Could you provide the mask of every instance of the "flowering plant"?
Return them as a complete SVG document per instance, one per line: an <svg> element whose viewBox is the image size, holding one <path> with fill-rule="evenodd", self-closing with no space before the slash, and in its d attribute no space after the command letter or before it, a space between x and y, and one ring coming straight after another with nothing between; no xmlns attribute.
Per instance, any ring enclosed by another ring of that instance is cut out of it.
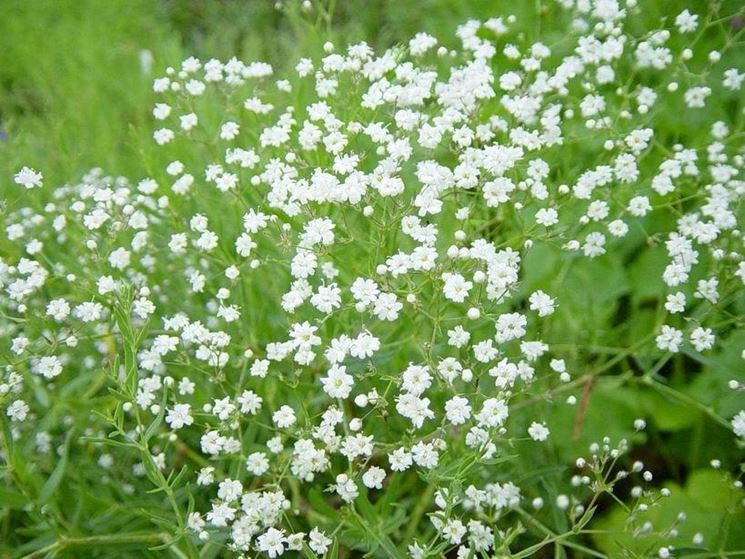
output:
<svg viewBox="0 0 745 559"><path fill-rule="evenodd" d="M3 491L0 504L52 529L53 539L14 538L34 558L87 544L138 545L140 552L192 558L221 556L534 557L553 549L556 557L673 557L682 548L698 557L721 556L739 541L733 531L686 525L685 492L657 484L655 465L643 463L648 424L655 430L711 429L724 443L696 447L709 466L697 478L717 496L711 513L727 527L742 522L743 350L745 346L743 122L740 31L728 28L726 14L686 10L650 29L640 28L636 2L561 0L553 6L561 38L529 42L510 16L462 23L455 31L458 43L424 33L382 53L361 42L341 49L330 43L280 77L268 63L188 59L155 80L152 143L141 146L143 175L131 181L94 168L80 182L49 189L39 172L24 166L14 177L20 191L43 189L43 205L19 203L4 215L7 242L0 265L2 324ZM102 476L89 484L113 494L128 524L112 534L73 535L61 495L73 464L96 460ZM96 406L73 421L68 407L77 397ZM694 49L704 34L714 35L721 48L707 53ZM690 391L677 382L691 375Z"/></svg>

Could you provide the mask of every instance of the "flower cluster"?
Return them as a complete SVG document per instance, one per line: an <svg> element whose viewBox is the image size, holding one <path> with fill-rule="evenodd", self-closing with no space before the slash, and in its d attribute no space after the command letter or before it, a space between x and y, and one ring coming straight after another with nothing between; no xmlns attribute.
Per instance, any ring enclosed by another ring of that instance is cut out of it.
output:
<svg viewBox="0 0 745 559"><path fill-rule="evenodd" d="M194 467L183 479L196 499L174 506L175 525L195 546L214 541L238 553L261 552L272 558L294 551L322 556L334 545L368 545L342 534L348 528L375 532L371 548L418 558L506 552L515 541L534 551L561 538L534 516L550 508L578 536L592 518L598 499L632 475L651 483L652 473L629 458L630 442L593 444L590 457L569 465L568 490L551 498L516 467L513 452L538 452L565 431L551 423L552 408L574 409L601 373L628 356L648 365L628 382L666 386L658 374L676 354L712 356L744 325L745 262L742 116L709 111L720 95L741 96L745 72L721 65L731 42L710 53L696 53L694 36L715 23L686 9L664 27L641 31L635 27L636 2L560 0L569 31L555 44L527 41L512 17L467 22L457 27L457 48L421 32L407 44L379 53L363 42L300 60L291 76L277 78L268 63L188 59L155 80L154 130L148 176L133 182L94 169L78 184L55 188L41 208L23 207L5 215L5 235L13 247L0 262L4 374L0 388L0 403L17 439L35 431L38 452L48 452L51 435L33 427L34 414L83 375L117 387L103 418L91 418L90 433L108 433L135 483L143 476L173 495L171 481L187 458ZM571 300L595 301L591 293L573 292L572 276L590 273L598 288L611 259L653 262L638 295L654 302L635 326L627 349L594 367L572 310ZM659 557L673 556L677 528L657 535L642 520L661 497L658 488L630 489L631 525L639 537L659 536ZM670 113L695 114L708 139L696 144L660 133L656 124ZM406 513L387 528L368 525L370 511L390 511L389 492ZM42 175L24 166L14 180L28 190L42 186ZM733 438L745 439L745 409L730 415ZM537 529L538 540L520 539L526 528ZM744 378L723 388L742 393ZM580 426L584 410L571 411Z"/></svg>

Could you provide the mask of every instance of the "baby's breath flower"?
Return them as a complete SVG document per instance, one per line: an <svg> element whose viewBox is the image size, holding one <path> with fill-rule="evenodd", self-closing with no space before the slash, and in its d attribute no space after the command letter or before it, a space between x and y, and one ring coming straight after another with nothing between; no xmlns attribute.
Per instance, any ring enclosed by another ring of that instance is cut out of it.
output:
<svg viewBox="0 0 745 559"><path fill-rule="evenodd" d="M456 41L420 32L388 50L329 43L283 70L262 62L188 58L153 81L152 141L141 147L148 172L133 182L92 169L80 183L37 194L50 197L3 213L7 249L0 260L2 363L0 404L15 454L34 452L36 469L52 480L54 450L68 462L87 456L109 485L128 471L126 492L144 503L163 496L174 511L158 511L158 527L188 555L194 546L221 555L349 554L345 547L392 556L405 547L413 557L543 553L546 542L587 546L601 542L578 536L605 492L625 501L623 529L659 557L674 557L685 514L664 528L645 518L673 490L654 488L662 472L627 458L632 447L666 427L651 406L628 440L614 437L613 411L645 402L642 392L665 376L664 396L674 401L684 377L667 371L683 363L697 379L743 350L737 335L745 272L742 237L742 124L734 115L745 74L738 68L716 70L734 44L711 14L686 9L649 28L643 5L631 0L560 1L545 8L544 26L562 25L562 41L531 41L522 14L467 21L455 28ZM745 410L722 418L714 374L707 389L706 414L745 440ZM57 425L47 424L79 394L111 406ZM42 186L42 174L24 166L13 179L27 190ZM598 427L589 424L600 411L605 431L581 458L574 453ZM734 369L720 389L742 390ZM301 14L329 15L304 2ZM640 402L625 402L623 395L633 389ZM632 481L620 494L613 491L621 480ZM694 392L676 397L693 406ZM723 457L719 473L734 470Z"/></svg>
<svg viewBox="0 0 745 559"><path fill-rule="evenodd" d="M39 187L42 185L42 174L28 167L24 166L14 177L14 181L18 184L30 190L31 189Z"/></svg>

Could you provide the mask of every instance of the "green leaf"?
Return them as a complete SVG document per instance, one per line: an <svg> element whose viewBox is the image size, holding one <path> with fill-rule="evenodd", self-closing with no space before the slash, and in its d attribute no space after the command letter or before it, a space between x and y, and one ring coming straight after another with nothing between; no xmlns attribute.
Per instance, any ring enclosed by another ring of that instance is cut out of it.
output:
<svg viewBox="0 0 745 559"><path fill-rule="evenodd" d="M8 508L21 510L29 503L26 497L20 493L15 492L9 489L0 487L0 508Z"/></svg>
<svg viewBox="0 0 745 559"><path fill-rule="evenodd" d="M689 475L685 488L674 484L666 484L672 495L649 510L644 519L656 526L672 526L682 510L686 513L686 521L679 524L679 544L689 545L694 534L699 533L703 535L706 549L722 549L721 557L728 556L726 550L742 549L745 544L745 532L737 527L743 524L742 512L732 506L741 500L745 492L741 489L734 489L723 472L707 468L695 470ZM630 556L635 552L642 557L645 549L670 544L669 537L664 538L655 533L634 538L631 527L627 525L628 513L619 506L615 506L610 513L590 524L594 529L593 538L600 549L614 557L619 556L622 551ZM730 506L734 509L732 513L726 512Z"/></svg>
<svg viewBox="0 0 745 559"><path fill-rule="evenodd" d="M71 442L75 433L75 429L71 429L66 436L62 454L52 473L42 487L39 497L42 503L46 503L55 493L63 479L68 462L69 450Z"/></svg>
<svg viewBox="0 0 745 559"><path fill-rule="evenodd" d="M164 389L161 401L159 412L155 419L151 423L148 427L143 436L142 441L146 444L154 434L158 427L162 424L166 409L167 395L167 390Z"/></svg>
<svg viewBox="0 0 745 559"><path fill-rule="evenodd" d="M388 558L405 559L405 555L398 549L388 536L381 521L382 516L378 515L375 509L369 501L366 490L363 490L355 501L355 504L359 509L362 515L361 519L355 516L353 519L359 522L358 528L365 534L367 538L372 544L368 550L371 554L381 547L385 553L383 556L376 552L376 556ZM358 521L364 519L364 523Z"/></svg>
<svg viewBox="0 0 745 559"><path fill-rule="evenodd" d="M674 400L663 395L658 392L648 391L640 391L638 395L639 401L642 405L646 414L652 417L657 427L663 431L677 431L691 427L701 420L701 413L693 409L678 400Z"/></svg>

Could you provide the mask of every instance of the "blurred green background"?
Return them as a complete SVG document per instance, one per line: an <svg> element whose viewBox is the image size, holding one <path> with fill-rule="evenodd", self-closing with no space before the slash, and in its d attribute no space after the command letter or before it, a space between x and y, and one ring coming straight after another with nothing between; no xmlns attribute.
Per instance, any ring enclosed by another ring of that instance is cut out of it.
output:
<svg viewBox="0 0 745 559"><path fill-rule="evenodd" d="M405 41L421 30L436 35L444 45L455 46L454 26L471 18L517 15L517 26L529 38L549 43L562 37L560 25L545 25L546 14L555 3L548 0L526 0L519 2L496 0L313 0L311 9L304 9L300 0L3 0L0 36L0 193L6 192L12 176L23 164L42 170L48 183L58 184L75 179L93 166L136 179L142 172L132 135L143 134L148 127L140 126L150 115L151 79L188 56L227 59L234 56L247 60L263 60L273 64L278 74L291 70L299 57L319 53L322 43L329 39L340 45L365 40L378 50ZM657 21L687 6L705 12L708 1L654 0L643 3L646 21ZM742 0L723 0L722 14L742 10ZM143 64L142 56L152 57L152 64Z"/></svg>
<svg viewBox="0 0 745 559"><path fill-rule="evenodd" d="M297 58L319 52L326 39L341 44L365 40L378 50L407 40L420 30L436 35L445 45L455 45L454 27L470 18L517 15L517 26L530 38L548 42L562 37L560 25L545 25L546 14L555 2L548 0L524 0L518 3L501 0L314 0L310 9L303 9L299 0L29 0L1 0L0 31L0 193L5 192L13 174L24 164L42 170L49 184L71 181L95 165L109 172L138 178L141 172L130 135L140 133L142 120L150 118L151 79L166 67L192 55L203 58L262 60L272 63L280 74L294 67ZM705 13L709 1L651 0L643 3L645 20L656 21L687 6ZM722 13L736 13L743 10L742 0L722 0ZM153 56L150 72L143 71L143 51Z"/></svg>
<svg viewBox="0 0 745 559"><path fill-rule="evenodd" d="M24 164L42 170L47 183L58 184L73 180L93 166L102 166L107 172L137 177L142 173L131 135L141 133L143 120L150 118L152 78L187 56L227 59L234 56L249 60L264 60L274 65L278 72L293 68L297 58L319 52L323 42L330 39L340 44L365 40L378 49L409 39L417 31L427 30L452 42L455 24L471 17L494 15L494 4L476 0L341 0L303 10L299 1L276 3L269 0L224 1L216 0L3 0L0 24L0 176L0 193L8 187L13 173ZM141 57L153 57L149 72Z"/></svg>

